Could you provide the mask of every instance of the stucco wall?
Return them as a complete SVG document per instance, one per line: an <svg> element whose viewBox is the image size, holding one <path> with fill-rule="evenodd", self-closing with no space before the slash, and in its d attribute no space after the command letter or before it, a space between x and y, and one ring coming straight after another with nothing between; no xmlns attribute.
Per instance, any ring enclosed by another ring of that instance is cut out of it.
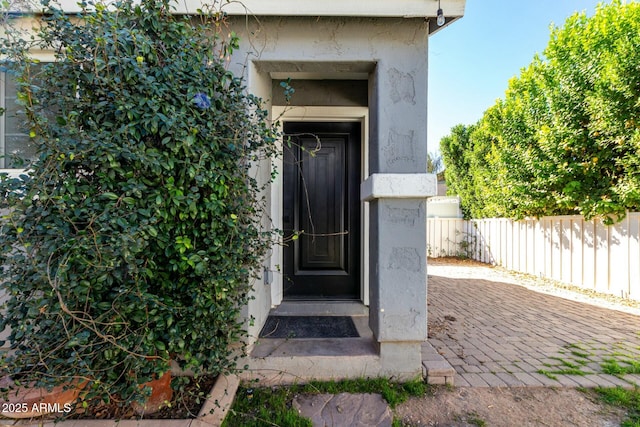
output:
<svg viewBox="0 0 640 427"><path fill-rule="evenodd" d="M255 68L258 73L296 78L299 76L321 78L360 74L370 84L369 105L371 113L370 166L372 172L389 173L426 173L427 52L428 46L428 23L422 19L372 18L308 18L298 17L284 18L264 17L258 20L233 17L233 27L242 39L241 48L231 60L230 67L237 72L247 72L246 67ZM272 100L270 87L262 96ZM249 79L249 90L254 90L254 82Z"/></svg>

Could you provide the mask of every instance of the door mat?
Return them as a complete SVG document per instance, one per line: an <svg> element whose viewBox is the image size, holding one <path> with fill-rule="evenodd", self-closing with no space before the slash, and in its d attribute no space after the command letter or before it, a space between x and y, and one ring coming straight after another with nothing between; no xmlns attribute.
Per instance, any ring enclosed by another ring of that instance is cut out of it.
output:
<svg viewBox="0 0 640 427"><path fill-rule="evenodd" d="M262 338L340 338L359 337L356 327L351 317L347 316L269 316L259 336Z"/></svg>

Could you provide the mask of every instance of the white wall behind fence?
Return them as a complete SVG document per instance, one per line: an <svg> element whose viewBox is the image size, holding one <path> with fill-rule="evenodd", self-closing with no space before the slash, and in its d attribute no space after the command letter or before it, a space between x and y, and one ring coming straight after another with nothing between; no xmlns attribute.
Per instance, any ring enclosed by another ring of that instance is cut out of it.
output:
<svg viewBox="0 0 640 427"><path fill-rule="evenodd" d="M463 255L476 260L501 266L507 269L549 278L585 288L626 298L640 300L640 213L630 213L623 221L611 226L606 226L599 220L586 221L580 216L565 216L545 217L538 220L526 220L516 221L505 219L464 220L460 219L428 218L428 255L434 257Z"/></svg>

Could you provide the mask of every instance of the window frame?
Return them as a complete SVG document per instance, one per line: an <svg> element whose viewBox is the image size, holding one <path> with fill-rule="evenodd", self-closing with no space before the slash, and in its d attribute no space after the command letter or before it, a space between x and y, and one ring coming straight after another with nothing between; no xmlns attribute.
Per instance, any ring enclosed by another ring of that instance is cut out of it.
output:
<svg viewBox="0 0 640 427"><path fill-rule="evenodd" d="M0 174L6 174L12 177L18 177L27 172L26 168L7 167L7 158L3 157L6 155L6 145L7 127L6 122L7 118L6 113L7 101L6 96L6 92L8 73L0 71L0 108L5 109L5 113L0 116ZM56 62L54 53L49 51L39 50L34 52L31 58L37 61L39 65Z"/></svg>
<svg viewBox="0 0 640 427"><path fill-rule="evenodd" d="M8 119L7 114L8 103L7 102L7 86L9 77L7 71L3 72L0 72L0 108L3 108L3 113L0 117L0 172L4 172L10 175L18 175L24 171L24 168L6 167L9 160L6 156L7 154L7 138L9 129L7 123ZM28 133L22 133L18 134L13 132L11 135L24 135L28 137ZM16 99L17 97L17 87L16 89Z"/></svg>

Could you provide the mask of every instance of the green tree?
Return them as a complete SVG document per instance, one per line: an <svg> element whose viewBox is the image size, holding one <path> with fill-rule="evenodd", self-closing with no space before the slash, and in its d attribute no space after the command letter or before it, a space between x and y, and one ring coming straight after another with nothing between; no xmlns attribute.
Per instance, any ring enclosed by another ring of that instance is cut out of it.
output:
<svg viewBox="0 0 640 427"><path fill-rule="evenodd" d="M469 173L469 153L472 148L472 143L469 137L475 126L467 126L460 124L455 126L451 130L451 134L442 138L440 142L440 148L445 166L445 178L447 185L447 193L454 195L459 195L464 202L462 206L463 212L466 217L471 216L476 202L476 195L471 175Z"/></svg>
<svg viewBox="0 0 640 427"><path fill-rule="evenodd" d="M618 219L624 217L626 209L640 209L640 90L640 4L633 2L626 4L614 0L610 5L599 5L593 17L588 18L583 14L577 14L569 18L562 28L553 29L545 54L547 66L541 68L540 85L550 113L537 124L540 131L540 146L547 162L557 171L555 203L563 209L573 210L590 218L596 216Z"/></svg>
<svg viewBox="0 0 640 427"><path fill-rule="evenodd" d="M506 182L510 169L500 156L500 151L503 139L500 135L503 110L503 105L499 102L484 113L483 119L476 124L470 136L471 147L467 155L469 159L469 173L475 193L479 196L475 197L471 212L472 217L501 217L509 215L511 206L509 202L514 196L513 186Z"/></svg>
<svg viewBox="0 0 640 427"><path fill-rule="evenodd" d="M443 162L442 155L437 152L431 153L430 151L427 155L427 172L437 174L443 171L444 164Z"/></svg>
<svg viewBox="0 0 640 427"><path fill-rule="evenodd" d="M450 188L461 196L466 212L474 216L504 215L515 218L564 214L583 214L587 219L598 217L610 222L622 219L628 210L640 210L640 51L640 4L614 1L608 5L600 5L592 17L577 13L566 20L563 27L552 29L550 40L543 57L538 57L515 78L511 80L505 98L489 109L469 133L460 132L465 128L453 128L451 136L444 138L442 148L448 173L447 177Z"/></svg>

